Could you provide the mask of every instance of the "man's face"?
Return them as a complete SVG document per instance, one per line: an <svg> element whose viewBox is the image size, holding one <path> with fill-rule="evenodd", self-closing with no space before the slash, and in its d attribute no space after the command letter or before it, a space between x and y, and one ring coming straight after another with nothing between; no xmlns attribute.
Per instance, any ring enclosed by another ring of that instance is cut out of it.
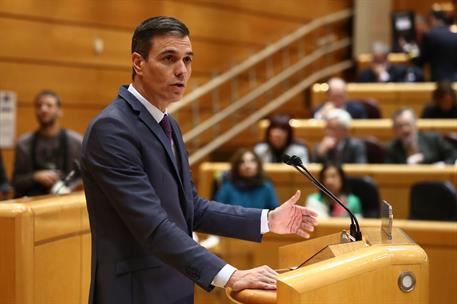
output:
<svg viewBox="0 0 457 304"><path fill-rule="evenodd" d="M340 123L337 119L330 119L326 121L326 122L325 130L326 136L332 137L338 140L339 141L345 138L348 134L348 130L343 126Z"/></svg>
<svg viewBox="0 0 457 304"><path fill-rule="evenodd" d="M35 106L35 111L38 122L41 127L49 127L54 125L57 121L61 114L61 110L57 103L57 99L50 95L43 95L36 101Z"/></svg>
<svg viewBox="0 0 457 304"><path fill-rule="evenodd" d="M190 40L188 36L182 38L174 35L167 35L163 36L157 36L152 39L152 45L147 61L135 52L132 56L133 62L138 79L141 83L142 88L146 98L160 108L181 99L184 93L187 82L191 74L191 65L193 53Z"/></svg>
<svg viewBox="0 0 457 304"><path fill-rule="evenodd" d="M412 114L411 113L406 111L401 114L394 119L393 125L396 136L404 142L413 139L416 134L416 129L415 120Z"/></svg>
<svg viewBox="0 0 457 304"><path fill-rule="evenodd" d="M337 107L341 107L345 104L346 98L346 93L344 89L340 88L330 88L327 94L328 98L329 101L333 102L333 104Z"/></svg>

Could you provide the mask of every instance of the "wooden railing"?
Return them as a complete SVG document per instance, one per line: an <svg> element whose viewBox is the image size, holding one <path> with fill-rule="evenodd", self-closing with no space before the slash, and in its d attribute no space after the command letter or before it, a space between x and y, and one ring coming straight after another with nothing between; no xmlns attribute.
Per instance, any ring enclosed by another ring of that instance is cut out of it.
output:
<svg viewBox="0 0 457 304"><path fill-rule="evenodd" d="M250 57L245 61L194 90L169 109L182 123L184 141L187 145L190 152L189 160L191 164L197 163L219 147L256 123L262 118L301 93L315 82L352 66L352 62L348 58L351 41L342 28L352 15L352 10L344 10L339 12L314 20Z"/></svg>

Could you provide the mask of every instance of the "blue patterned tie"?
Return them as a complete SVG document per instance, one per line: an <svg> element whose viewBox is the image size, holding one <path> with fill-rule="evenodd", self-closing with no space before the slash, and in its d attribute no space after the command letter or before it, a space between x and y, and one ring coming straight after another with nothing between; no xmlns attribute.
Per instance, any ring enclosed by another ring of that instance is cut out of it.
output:
<svg viewBox="0 0 457 304"><path fill-rule="evenodd" d="M163 118L159 123L169 140L171 145L172 137L172 131L169 119L167 114L165 114Z"/></svg>

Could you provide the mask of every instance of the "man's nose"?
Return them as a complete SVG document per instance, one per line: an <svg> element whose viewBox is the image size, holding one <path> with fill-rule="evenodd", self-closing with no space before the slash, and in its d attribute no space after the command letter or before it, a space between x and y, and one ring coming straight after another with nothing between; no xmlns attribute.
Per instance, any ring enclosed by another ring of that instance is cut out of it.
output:
<svg viewBox="0 0 457 304"><path fill-rule="evenodd" d="M188 71L186 64L182 61L177 61L175 68L175 76L180 77L184 77Z"/></svg>

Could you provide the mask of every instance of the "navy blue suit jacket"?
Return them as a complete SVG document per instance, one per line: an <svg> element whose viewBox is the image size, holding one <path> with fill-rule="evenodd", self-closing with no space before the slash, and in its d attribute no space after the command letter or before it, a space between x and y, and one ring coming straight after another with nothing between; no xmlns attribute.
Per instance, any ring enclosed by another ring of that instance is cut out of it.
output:
<svg viewBox="0 0 457 304"><path fill-rule="evenodd" d="M413 61L419 65L423 65L425 63L430 63L431 73L431 81L437 81L446 80L453 81L457 81L457 33L451 32L448 26L441 26L432 29L425 34L420 49L420 56Z"/></svg>
<svg viewBox="0 0 457 304"><path fill-rule="evenodd" d="M191 237L193 230L256 241L260 241L260 210L209 202L197 196L193 185L187 155L180 130L175 120L170 116L176 150L176 158L163 130L146 109L125 87L121 87L117 98L90 124L83 141L82 158L82 170L92 236L92 263L91 286L89 303L105 304L154 303L193 303L194 282L207 291L213 288L211 284L214 277L226 263L197 244Z"/></svg>

